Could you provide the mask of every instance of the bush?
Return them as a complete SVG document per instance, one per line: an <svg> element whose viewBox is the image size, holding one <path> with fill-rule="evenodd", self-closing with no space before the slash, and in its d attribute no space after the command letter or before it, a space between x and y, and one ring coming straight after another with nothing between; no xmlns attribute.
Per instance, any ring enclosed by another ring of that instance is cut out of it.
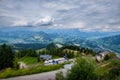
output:
<svg viewBox="0 0 120 80"><path fill-rule="evenodd" d="M15 57L13 63L13 68L18 69L19 69L19 65L17 57Z"/></svg>
<svg viewBox="0 0 120 80"><path fill-rule="evenodd" d="M55 80L65 80L64 75L63 77L63 72L60 72L56 73L56 75Z"/></svg>
<svg viewBox="0 0 120 80"><path fill-rule="evenodd" d="M111 52L112 53L107 54L104 59L104 60L108 60L116 57L116 54Z"/></svg>
<svg viewBox="0 0 120 80"><path fill-rule="evenodd" d="M96 75L94 73L94 69L95 69L93 64L91 64L93 63L88 61L88 60L82 58L78 58L80 59L77 59L76 63L77 61L77 64L75 64L68 74L67 79L68 80L96 80Z"/></svg>

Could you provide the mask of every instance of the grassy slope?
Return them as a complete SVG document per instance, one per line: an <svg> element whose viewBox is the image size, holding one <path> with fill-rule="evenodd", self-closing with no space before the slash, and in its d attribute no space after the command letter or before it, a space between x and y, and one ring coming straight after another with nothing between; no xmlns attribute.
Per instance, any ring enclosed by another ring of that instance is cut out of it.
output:
<svg viewBox="0 0 120 80"><path fill-rule="evenodd" d="M102 75L107 74L111 68L118 67L120 68L120 60L112 59L110 59L110 60L102 62L102 64L97 66L96 69L96 73L101 76Z"/></svg>
<svg viewBox="0 0 120 80"><path fill-rule="evenodd" d="M45 72L50 71L56 70L61 68L62 66L63 68L63 64L59 64L57 65L44 66L40 66L32 68L24 69L20 69L18 70L9 68L1 72L0 73L0 79L5 78L13 77L18 76L28 75L32 74Z"/></svg>
<svg viewBox="0 0 120 80"><path fill-rule="evenodd" d="M37 58L35 57L24 57L18 60L21 61L28 65L39 63L37 62Z"/></svg>

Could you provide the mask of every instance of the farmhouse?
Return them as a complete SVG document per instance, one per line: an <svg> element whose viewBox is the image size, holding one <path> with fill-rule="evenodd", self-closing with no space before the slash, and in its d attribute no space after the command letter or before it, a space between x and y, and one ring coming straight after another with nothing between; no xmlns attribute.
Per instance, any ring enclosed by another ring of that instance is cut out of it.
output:
<svg viewBox="0 0 120 80"><path fill-rule="evenodd" d="M48 60L52 59L52 56L50 55L40 55L40 60Z"/></svg>
<svg viewBox="0 0 120 80"><path fill-rule="evenodd" d="M96 61L99 62L103 60L105 56L110 52L106 51L103 51L105 52L102 52L95 56Z"/></svg>

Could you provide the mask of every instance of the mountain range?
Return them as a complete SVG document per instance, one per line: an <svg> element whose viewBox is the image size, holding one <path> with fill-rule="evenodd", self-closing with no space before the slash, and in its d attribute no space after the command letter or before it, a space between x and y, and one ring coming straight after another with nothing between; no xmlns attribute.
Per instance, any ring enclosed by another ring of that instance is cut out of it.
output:
<svg viewBox="0 0 120 80"><path fill-rule="evenodd" d="M98 44L103 46L104 47L117 52L120 53L120 34L118 35L112 36L101 38L100 38L95 42Z"/></svg>
<svg viewBox="0 0 120 80"><path fill-rule="evenodd" d="M36 31L30 30L0 30L0 44L5 43L15 46L13 47L18 49L21 48L31 48L35 49L42 48L49 44L53 43L70 44L74 44L79 45L83 47L86 47L91 48L95 50L98 50L99 52L100 48L99 45L101 45L106 48L113 50L117 52L120 52L120 48L119 50L120 44L120 32L101 32L97 31L91 32L87 32L81 31L77 29L61 29L57 30L40 30Z"/></svg>

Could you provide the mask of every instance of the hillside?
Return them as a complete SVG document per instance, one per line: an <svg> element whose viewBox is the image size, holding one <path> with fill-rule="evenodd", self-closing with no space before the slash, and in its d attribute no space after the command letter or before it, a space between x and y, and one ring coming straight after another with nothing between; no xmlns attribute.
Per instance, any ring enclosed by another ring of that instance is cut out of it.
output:
<svg viewBox="0 0 120 80"><path fill-rule="evenodd" d="M120 32L84 32L76 29L72 29L64 30L66 29L62 29L60 30L44 30L34 31L30 30L32 31L28 30L29 31L23 30L15 30L17 31L11 30L6 31L4 30L0 30L0 43L10 43L14 44L21 43L48 43L48 44L52 42L65 43L71 43L75 42L78 43L82 43L87 39L94 39L99 37L103 37L107 36L114 35L118 34Z"/></svg>
<svg viewBox="0 0 120 80"><path fill-rule="evenodd" d="M119 53L120 53L120 35L114 35L116 36L112 36L101 38L96 41L98 45L99 44L102 45L104 47L115 51Z"/></svg>
<svg viewBox="0 0 120 80"><path fill-rule="evenodd" d="M120 47L120 43L119 38L120 40L120 35L118 35L120 33L119 31L117 32L85 32L75 29L70 29L64 30L66 29L62 29L60 30L42 30L36 31L28 30L30 31L22 30L18 30L16 31L12 30L4 31L6 30L1 30L0 39L0 44L4 43L12 45L14 49L26 49L31 48L36 49L40 49L46 46L46 45L50 44L52 45L47 46L48 48L52 46L55 47L56 47L56 45L53 45L50 43L56 43L57 45L57 46L61 46L58 44L57 43L64 44L68 44L72 45L76 44L80 46L94 49L96 52L100 50L102 50L97 46L100 45L101 45L105 47L113 50L117 52L120 52L119 47ZM113 35L117 35L117 36L113 36Z"/></svg>
<svg viewBox="0 0 120 80"><path fill-rule="evenodd" d="M0 37L0 43L10 43L14 44L21 43L46 43L52 41L53 38L57 36L56 35L50 34L48 34L42 31L34 32L36 31L2 31L0 35L1 39Z"/></svg>

